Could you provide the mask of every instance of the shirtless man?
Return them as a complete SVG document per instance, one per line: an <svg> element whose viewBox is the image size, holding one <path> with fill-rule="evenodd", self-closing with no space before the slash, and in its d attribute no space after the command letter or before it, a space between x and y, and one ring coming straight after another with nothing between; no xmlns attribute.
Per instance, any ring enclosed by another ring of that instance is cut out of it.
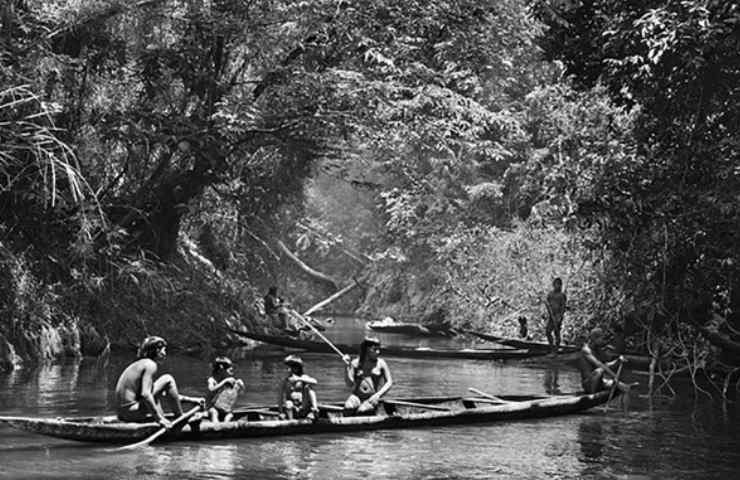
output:
<svg viewBox="0 0 740 480"><path fill-rule="evenodd" d="M601 328L597 327L591 330L588 341L581 348L578 360L578 367L580 371L582 379L582 387L586 393L595 393L601 390L612 387L617 375L612 369L619 364L626 362L625 358L621 356L607 363L604 359L603 349L606 345L605 334ZM619 381L618 388L623 392L627 391L632 386ZM604 378L606 374L611 378Z"/></svg>
<svg viewBox="0 0 740 480"><path fill-rule="evenodd" d="M159 401L161 397L167 398L176 416L181 416L183 412L181 401L204 405L204 398L189 397L179 394L175 380L171 375L167 374L161 376L155 380L155 375L158 369L158 364L166 358L166 342L162 337L150 336L145 338L138 350L138 359L132 363L123 371L118 380L115 391L116 401L116 410L119 420L130 422L146 422L151 421L152 417L165 428L171 428L171 422L167 420Z"/></svg>
<svg viewBox="0 0 740 480"><path fill-rule="evenodd" d="M380 358L380 341L375 338L367 338L361 343L359 358L352 359L346 354L344 358L346 364L345 381L348 386L352 388L352 393L345 402L344 409L349 412L364 413L373 412L382 397L391 387L393 382L389 368L384 359Z"/></svg>
<svg viewBox="0 0 740 480"><path fill-rule="evenodd" d="M565 294L562 290L562 280L556 277L553 282L553 290L548 293L546 300L547 315L546 332L547 339L553 353L557 353L561 342L561 333L562 323L566 307L566 303L567 299Z"/></svg>

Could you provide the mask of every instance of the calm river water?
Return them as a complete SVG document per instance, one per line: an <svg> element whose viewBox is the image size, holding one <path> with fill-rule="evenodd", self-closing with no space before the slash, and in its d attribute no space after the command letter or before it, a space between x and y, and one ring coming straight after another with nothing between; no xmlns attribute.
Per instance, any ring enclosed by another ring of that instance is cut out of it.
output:
<svg viewBox="0 0 740 480"><path fill-rule="evenodd" d="M108 453L99 447L28 434L0 425L0 478L46 478L157 479L161 478L224 479L246 478L269 479L568 479L721 479L740 478L740 424L736 410L687 396L649 408L641 387L633 394L627 410L615 401L607 413L600 408L575 416L497 424L303 436L166 444L124 453ZM387 358L396 382L392 396L464 395L470 386L496 394L573 392L579 389L578 372L565 366L530 367L512 363L477 361ZM112 395L117 375L132 357L116 357L105 367L90 361L22 370L0 375L0 415L94 415L111 413ZM239 402L243 405L274 403L277 383L285 371L279 356L237 360L237 374L246 381L248 392ZM342 400L347 394L341 377L343 365L336 356L306 354L307 372L318 378L320 401ZM184 393L201 395L210 369L206 362L192 358L169 357L161 370L174 373ZM333 328L326 333L339 341L358 340L364 332L355 327ZM399 344L404 337L385 336L382 340Z"/></svg>

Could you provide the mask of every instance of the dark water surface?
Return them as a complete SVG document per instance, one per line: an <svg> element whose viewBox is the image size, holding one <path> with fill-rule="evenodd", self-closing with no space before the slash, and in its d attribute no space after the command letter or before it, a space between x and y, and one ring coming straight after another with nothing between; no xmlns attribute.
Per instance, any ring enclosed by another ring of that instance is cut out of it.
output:
<svg viewBox="0 0 740 480"><path fill-rule="evenodd" d="M736 411L702 400L676 400L649 408L642 388L633 394L627 411L616 400L606 413L601 407L580 415L496 424L285 437L165 444L124 453L108 453L99 447L28 434L0 425L0 478L79 478L126 479L183 478L206 479L324 479L345 478L400 479L546 479L557 478L626 479L740 479L740 424ZM496 394L517 394L571 392L579 389L578 373L565 366L529 367L513 363L478 361L388 358L395 382L391 396L459 395L472 386ZM22 370L0 376L0 415L58 416L110 414L116 376L131 358L115 358L105 367L92 361ZM247 395L239 400L241 405L274 403L278 381L286 373L279 356L237 360L237 374L247 382ZM343 363L332 355L304 355L308 373L319 379L319 401L342 400L347 393L342 378ZM202 394L209 371L207 363L193 358L169 357L161 369L175 374L185 394ZM327 333L340 341L353 341L364 334L360 329L332 329ZM401 337L386 335L383 340L399 342Z"/></svg>

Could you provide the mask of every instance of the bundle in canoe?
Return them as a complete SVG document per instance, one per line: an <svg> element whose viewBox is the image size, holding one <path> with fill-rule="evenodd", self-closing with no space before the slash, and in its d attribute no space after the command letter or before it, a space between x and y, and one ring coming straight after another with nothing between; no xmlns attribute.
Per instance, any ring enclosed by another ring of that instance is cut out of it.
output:
<svg viewBox="0 0 740 480"><path fill-rule="evenodd" d="M182 429L167 431L157 441L189 441L337 432L484 423L556 416L577 413L607 402L610 392L602 391L595 394L576 394L553 397L504 395L497 397L507 403L492 402L488 397L441 397L388 400L382 403L374 415L345 417L340 403L320 406L318 420L278 420L276 407L265 407L236 410L234 420L229 422L212 423L204 419L185 425ZM0 421L19 429L48 436L79 441L103 443L128 443L144 439L161 427L155 423L124 423L112 417L55 418L0 417Z"/></svg>
<svg viewBox="0 0 740 480"><path fill-rule="evenodd" d="M383 345L383 355L407 358L449 358L491 360L524 359L537 355L525 350L521 350L510 348L476 349L466 348L437 348L397 346ZM310 352L321 353L333 353L334 351L327 343L302 339L288 338L263 334L236 329L231 329L234 333L247 338L285 347L300 349ZM357 353L358 345L335 344L338 349L345 352Z"/></svg>

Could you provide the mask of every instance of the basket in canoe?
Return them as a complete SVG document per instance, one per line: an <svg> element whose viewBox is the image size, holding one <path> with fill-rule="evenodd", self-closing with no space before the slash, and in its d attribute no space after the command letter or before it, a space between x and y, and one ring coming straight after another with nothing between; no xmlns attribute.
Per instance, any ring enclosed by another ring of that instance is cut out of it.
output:
<svg viewBox="0 0 740 480"><path fill-rule="evenodd" d="M205 419L187 424L182 429L170 431L159 437L158 441L191 441L272 436L422 427L485 423L557 416L577 413L607 402L610 396L609 390L592 394L577 394L548 397L536 396L500 396L495 400L482 397L444 397L384 400L374 414L363 416L345 416L340 403L321 405L318 419L280 420L275 407L256 407L236 410L233 421L213 423ZM146 438L161 427L155 423L126 423L111 417L62 418L0 417L0 422L22 430L48 436L72 440L99 443L130 443Z"/></svg>

